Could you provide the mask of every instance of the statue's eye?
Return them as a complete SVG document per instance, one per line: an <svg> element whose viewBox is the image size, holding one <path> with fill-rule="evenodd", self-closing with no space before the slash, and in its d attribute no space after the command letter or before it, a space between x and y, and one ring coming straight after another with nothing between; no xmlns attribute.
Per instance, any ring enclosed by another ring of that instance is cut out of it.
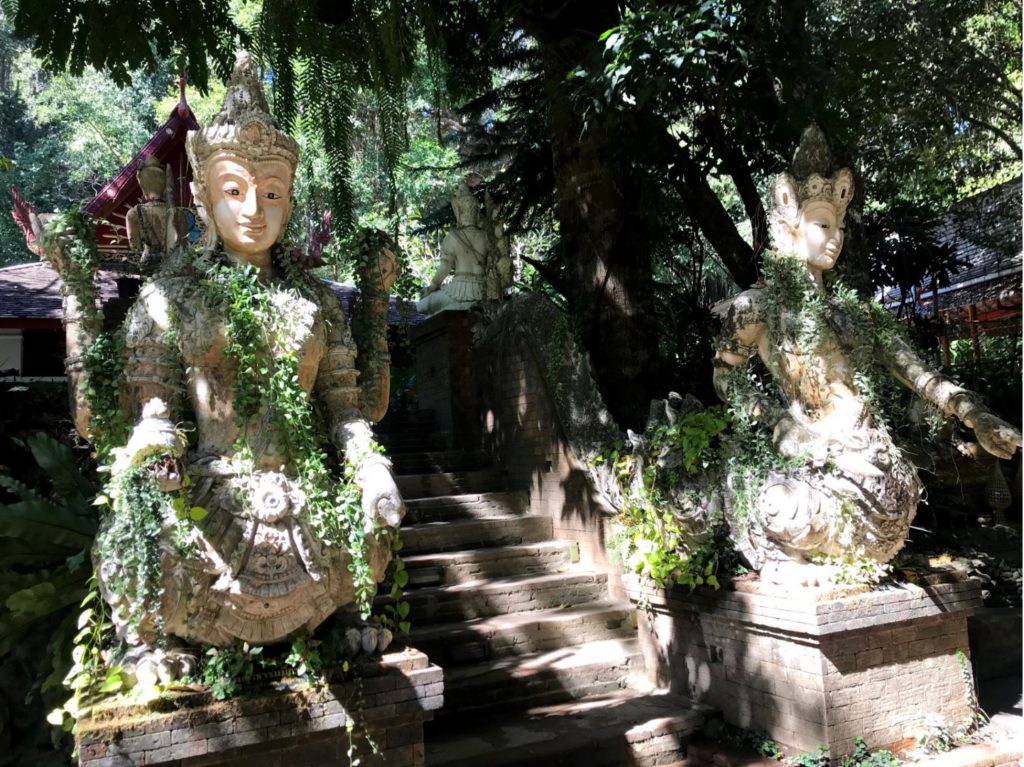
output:
<svg viewBox="0 0 1024 767"><path fill-rule="evenodd" d="M267 199L274 200L280 199L283 197L282 196L275 192L268 192L266 195Z"/></svg>
<svg viewBox="0 0 1024 767"><path fill-rule="evenodd" d="M235 188L233 188L226 190L226 194L233 196L240 196L241 193L239 189Z"/></svg>
<svg viewBox="0 0 1024 767"><path fill-rule="evenodd" d="M824 222L818 222L818 227L819 225L822 229L827 230L830 228L829 224Z"/></svg>

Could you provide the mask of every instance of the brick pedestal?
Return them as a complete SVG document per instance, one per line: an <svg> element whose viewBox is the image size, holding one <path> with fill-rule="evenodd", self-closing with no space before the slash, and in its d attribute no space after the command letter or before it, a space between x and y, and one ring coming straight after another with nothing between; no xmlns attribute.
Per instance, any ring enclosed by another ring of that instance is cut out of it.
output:
<svg viewBox="0 0 1024 767"><path fill-rule="evenodd" d="M472 372L472 331L474 316L469 311L442 311L414 327L410 333L410 340L415 350L418 402L420 409L434 411L437 429L445 434L450 448L475 449L479 447L480 436L480 412L478 391Z"/></svg>
<svg viewBox="0 0 1024 767"><path fill-rule="evenodd" d="M921 586L908 585L843 597L824 590L779 588L740 582L734 591L689 594L685 589L666 591L648 588L633 580L627 584L631 597L648 605L640 611L640 635L649 679L719 709L728 723L745 728L762 728L781 744L800 751L814 751L819 743L826 744L834 757L851 752L853 737L862 736L871 748L892 747L922 732L927 715L937 713L953 724L969 717L974 680L957 657L958 650L969 658L967 618L980 604L980 587L973 581Z"/></svg>
<svg viewBox="0 0 1024 767"><path fill-rule="evenodd" d="M282 767L348 764L349 744L354 743L361 765L396 767L421 767L424 763L423 725L443 703L443 671L430 663L424 654L413 649L385 655L379 662L365 663L359 669L360 679L319 689L265 691L215 703L208 694L180 694L159 701L153 707L101 704L79 722L77 737L80 767L131 767L139 765L160 765L182 767Z"/></svg>

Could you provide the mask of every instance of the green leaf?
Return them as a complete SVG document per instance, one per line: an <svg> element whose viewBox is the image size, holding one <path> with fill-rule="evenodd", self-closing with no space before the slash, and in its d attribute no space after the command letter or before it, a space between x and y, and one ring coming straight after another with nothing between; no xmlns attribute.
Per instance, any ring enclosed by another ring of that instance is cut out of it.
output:
<svg viewBox="0 0 1024 767"><path fill-rule="evenodd" d="M97 521L52 504L48 501L23 500L19 502L0 507L0 537L22 538L27 541L44 544L60 544L72 547L75 551L92 546L98 525Z"/></svg>
<svg viewBox="0 0 1024 767"><path fill-rule="evenodd" d="M395 573L394 579L395 585L399 588L404 588L408 584L409 580L409 576L408 571L402 570Z"/></svg>
<svg viewBox="0 0 1024 767"><path fill-rule="evenodd" d="M203 520L208 514L205 508L198 506L192 506L189 511L189 518L193 521L197 522Z"/></svg>
<svg viewBox="0 0 1024 767"><path fill-rule="evenodd" d="M396 606L396 611L400 618L404 619L407 618L410 612L410 603L402 601L404 602L399 602Z"/></svg>
<svg viewBox="0 0 1024 767"><path fill-rule="evenodd" d="M46 472L56 491L68 508L81 509L88 506L88 500L95 495L96 489L82 474L78 467L74 454L70 448L45 434L39 433L28 438L27 443L36 461Z"/></svg>

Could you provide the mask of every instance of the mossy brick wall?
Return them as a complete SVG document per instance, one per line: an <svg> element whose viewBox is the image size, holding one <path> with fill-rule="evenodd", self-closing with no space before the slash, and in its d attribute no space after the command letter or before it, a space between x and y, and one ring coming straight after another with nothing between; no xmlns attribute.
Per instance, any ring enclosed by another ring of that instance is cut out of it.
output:
<svg viewBox="0 0 1024 767"><path fill-rule="evenodd" d="M473 350L474 378L478 388L481 444L494 458L505 477L508 489L529 492L529 513L551 516L554 538L574 541L579 544L581 560L608 573L612 596L623 596L619 565L611 561L608 548L613 512L595 493L587 472L567 441L558 421L550 393L538 367L539 355L524 342L506 338L501 343L479 344Z"/></svg>
<svg viewBox="0 0 1024 767"><path fill-rule="evenodd" d="M873 748L898 746L922 732L926 715L939 714L952 724L964 721L970 714L974 679L963 671L957 652L969 657L967 618L980 604L980 587L975 581L901 587L845 596L823 590L739 583L740 590L693 594L651 589L629 579L627 585L631 598L647 600L648 609L640 611L640 637L650 680L718 708L731 725L764 729L777 741L799 751L814 751L820 742L828 745L834 757L851 752L853 737L860 736Z"/></svg>
<svg viewBox="0 0 1024 767"><path fill-rule="evenodd" d="M443 703L443 677L441 669L430 664L426 656L414 649L385 655L380 661L360 664L360 680L330 686L323 690L310 689L267 691L216 703L206 694L183 694L159 702L159 712L143 706L101 705L79 723L78 742L80 767L134 767L145 765L184 767L311 767L349 763L348 752L353 742L362 766L417 767L424 765L423 725ZM350 742L349 723L355 724Z"/></svg>

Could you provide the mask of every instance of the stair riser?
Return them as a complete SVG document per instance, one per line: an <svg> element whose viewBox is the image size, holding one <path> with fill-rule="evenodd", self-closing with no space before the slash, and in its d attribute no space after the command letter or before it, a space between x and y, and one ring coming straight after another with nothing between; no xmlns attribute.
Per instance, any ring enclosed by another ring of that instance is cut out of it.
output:
<svg viewBox="0 0 1024 767"><path fill-rule="evenodd" d="M451 551L462 549L524 544L548 540L552 534L552 520L547 517L522 517L520 518L480 520L456 526L416 527L402 528L401 534L406 554Z"/></svg>
<svg viewBox="0 0 1024 767"><path fill-rule="evenodd" d="M396 477L397 486L403 497L407 500L437 496L471 493L482 493L495 491L499 488L501 479L495 469L485 469L476 471L441 474L432 473L424 474L413 474Z"/></svg>
<svg viewBox="0 0 1024 767"><path fill-rule="evenodd" d="M377 442L384 447L387 454L392 456L407 453L420 453L447 450L448 444L444 436L433 432L428 433L414 434L407 433L399 434L381 434L376 436Z"/></svg>
<svg viewBox="0 0 1024 767"><path fill-rule="evenodd" d="M521 493L491 493L465 497L461 499L426 499L418 501L407 501L407 509L404 524L409 525L429 522L502 517L515 517L523 515L527 509L527 497Z"/></svg>
<svg viewBox="0 0 1024 767"><path fill-rule="evenodd" d="M437 472L443 473L472 471L488 468L489 459L481 453L464 451L437 451L434 452L398 453L390 456L396 474L401 475Z"/></svg>
<svg viewBox="0 0 1024 767"><path fill-rule="evenodd" d="M592 580L577 583L553 584L542 587L514 589L497 592L468 592L419 594L414 590L407 593L405 599L410 603L411 613L418 624L448 622L582 604L601 600L607 595L606 578L594 576Z"/></svg>
<svg viewBox="0 0 1024 767"><path fill-rule="evenodd" d="M414 624L410 643L425 653L443 667L476 663L484 660L538 652L544 652L579 643L635 636L635 630L631 627L627 614L623 612L616 617L585 616L582 620L551 623L532 623L518 626L513 629L501 629L485 635L462 631L453 631L437 639L419 636Z"/></svg>
<svg viewBox="0 0 1024 767"><path fill-rule="evenodd" d="M446 682L444 707L434 715L439 717L455 714L491 710L520 710L532 707L562 703L592 695L604 695L624 688L630 676L643 672L643 657L637 654L616 662L563 671L550 669L524 677L514 677L497 673L475 678L466 683Z"/></svg>
<svg viewBox="0 0 1024 767"><path fill-rule="evenodd" d="M500 578L514 575L545 574L554 574L568 567L571 563L570 551L567 547L563 549L540 548L518 552L513 556L494 558L454 558L425 564L406 562L410 577L410 587L434 585L452 585L487 578Z"/></svg>

